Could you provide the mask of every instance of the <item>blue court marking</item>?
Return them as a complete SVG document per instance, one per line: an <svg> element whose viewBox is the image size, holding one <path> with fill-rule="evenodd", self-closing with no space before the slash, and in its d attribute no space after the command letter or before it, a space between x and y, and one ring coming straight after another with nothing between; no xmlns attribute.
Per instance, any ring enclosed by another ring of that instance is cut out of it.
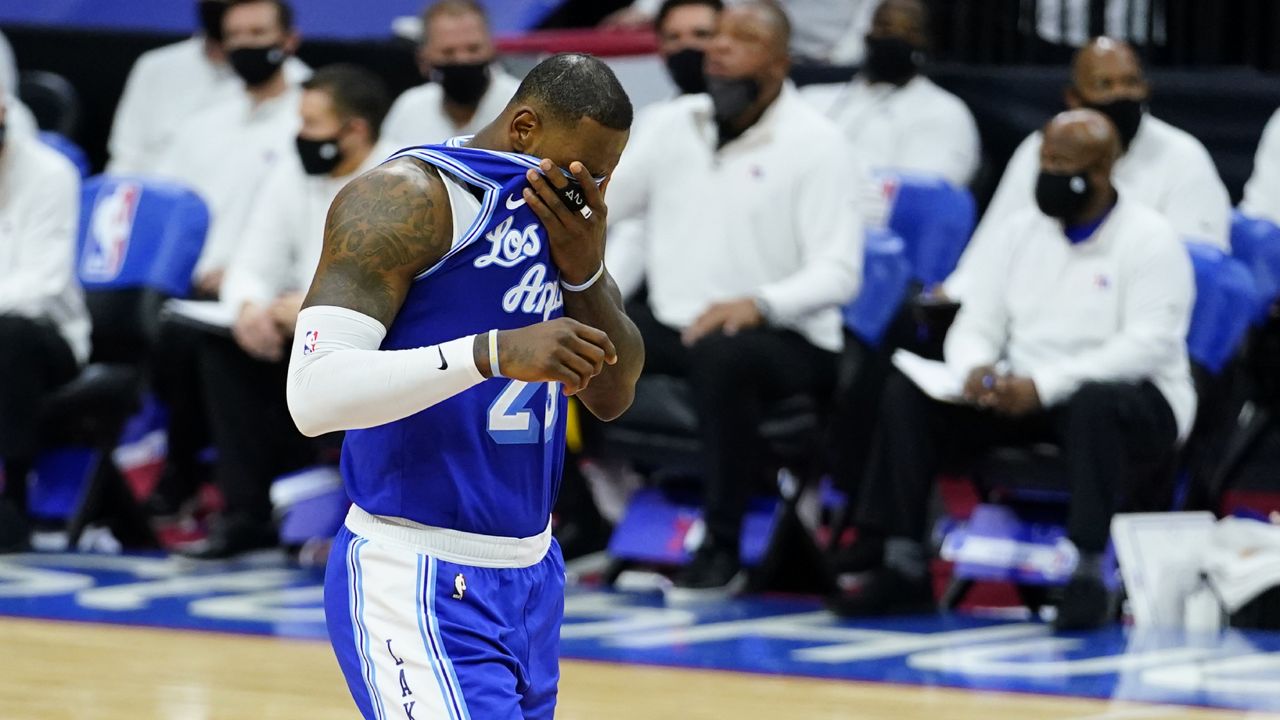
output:
<svg viewBox="0 0 1280 720"><path fill-rule="evenodd" d="M810 598L761 597L690 606L665 606L659 597L573 589L568 592L561 653L567 658L997 691L1008 691L1280 712L1280 633L1236 632L1195 636L1177 632L1143 633L1118 627L1091 633L1054 636L1044 624L995 621L960 615L889 618L856 622L836 620ZM321 571L296 569L270 558L226 563L198 563L158 556L0 555L0 615L325 639Z"/></svg>

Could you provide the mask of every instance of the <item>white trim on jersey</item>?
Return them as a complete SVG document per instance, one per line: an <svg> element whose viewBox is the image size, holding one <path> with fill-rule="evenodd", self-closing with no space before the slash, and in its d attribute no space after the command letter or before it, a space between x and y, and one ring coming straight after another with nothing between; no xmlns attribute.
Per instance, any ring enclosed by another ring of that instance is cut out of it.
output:
<svg viewBox="0 0 1280 720"><path fill-rule="evenodd" d="M497 202L501 189L501 185L441 153L423 148L411 148L400 151L390 158L413 157L438 168L442 166L450 172L485 189L481 209L466 233L456 239L451 248L439 261L415 276L414 280L418 281L432 274L449 259L478 239L497 206Z"/></svg>

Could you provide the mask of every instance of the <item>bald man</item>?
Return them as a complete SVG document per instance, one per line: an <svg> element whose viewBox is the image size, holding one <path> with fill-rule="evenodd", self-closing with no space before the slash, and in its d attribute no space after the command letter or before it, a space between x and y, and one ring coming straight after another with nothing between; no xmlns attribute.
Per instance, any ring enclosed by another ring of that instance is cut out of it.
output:
<svg viewBox="0 0 1280 720"><path fill-rule="evenodd" d="M1052 443L1062 450L1071 495L1067 534L1080 553L1080 563L1066 590L1056 623L1063 629L1095 627L1106 622L1114 602L1103 584L1100 559L1108 540L1111 515L1173 454L1177 442L1189 434L1197 405L1184 342L1194 295L1190 261L1169 221L1115 187L1111 178L1122 145L1111 122L1094 110L1075 110L1056 116L1044 129L1034 194L1036 206L1014 212L995 228L992 262L982 267L945 341L945 366L963 387L962 395L944 401L931 398L900 373L890 378L880 405L880 429L859 502L860 541L879 538L884 543L883 565L865 576L859 594L837 599L837 610L854 616L921 607L931 602L924 543L932 481L940 469L978 459L993 447Z"/></svg>
<svg viewBox="0 0 1280 720"><path fill-rule="evenodd" d="M1229 196L1206 149L1195 137L1145 112L1150 90L1138 57L1127 43L1099 37L1077 53L1072 72L1072 84L1064 93L1068 108L1093 108L1108 116L1118 129L1122 153L1114 168L1115 183L1132 199L1140 201L1165 216L1181 239L1211 244L1229 251L1231 205ZM996 244L989 238L1005 219L1024 208L1034 206L1034 187L1042 137L1038 131L1027 138L1011 158L1000 184L955 273L945 283L945 295L962 302L972 287L972 274L984 272L979 267L992 261L986 251Z"/></svg>
<svg viewBox="0 0 1280 720"><path fill-rule="evenodd" d="M876 8L866 40L866 56L860 73L848 83L807 86L801 94L843 129L860 163L873 170L903 171L938 176L960 187L969 184L980 162L980 138L972 114L960 99L934 84L923 73L923 64L929 48L929 14L922 0L885 0Z"/></svg>
<svg viewBox="0 0 1280 720"><path fill-rule="evenodd" d="M783 398L808 393L818 400L831 395L843 338L838 308L855 295L861 278L861 225L856 211L849 150L838 128L803 101L787 79L789 22L777 5L756 2L736 5L722 12L706 54L707 94L686 95L647 114L645 132L635 134L610 184L610 233L606 261L613 272L648 284L648 301L631 312L645 338L647 374L688 379L700 425L705 458L707 540L676 584L688 590L724 590L739 573L739 539L745 506L766 464L757 435L764 410ZM614 228L639 219L646 231L617 237Z"/></svg>

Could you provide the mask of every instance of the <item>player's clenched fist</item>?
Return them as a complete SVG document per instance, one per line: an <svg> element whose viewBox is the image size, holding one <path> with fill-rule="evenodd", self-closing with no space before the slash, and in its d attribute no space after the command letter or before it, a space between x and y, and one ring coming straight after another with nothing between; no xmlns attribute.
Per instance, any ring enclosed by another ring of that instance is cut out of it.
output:
<svg viewBox="0 0 1280 720"><path fill-rule="evenodd" d="M585 389L593 378L601 372L605 364L617 363L617 351L606 333L569 318L561 318L517 329L497 333L498 372L504 377L532 382L561 382L566 395L575 394ZM478 362L481 372L488 376L494 376L494 364ZM487 344L483 357L488 358ZM481 344L478 338L477 351Z"/></svg>

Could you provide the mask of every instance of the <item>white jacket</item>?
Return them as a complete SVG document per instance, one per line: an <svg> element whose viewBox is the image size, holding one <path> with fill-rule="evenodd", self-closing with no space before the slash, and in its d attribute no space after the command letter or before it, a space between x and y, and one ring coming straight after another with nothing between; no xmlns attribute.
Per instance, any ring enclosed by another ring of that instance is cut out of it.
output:
<svg viewBox="0 0 1280 720"><path fill-rule="evenodd" d="M966 377L972 369L1006 359L1014 374L1032 377L1045 408L1065 402L1083 384L1090 381L1151 381L1167 400L1176 419L1180 437L1186 438L1194 421L1196 399L1185 341L1194 302L1194 277L1188 253L1168 223L1160 214L1124 196L1092 237L1074 246L1065 238L1060 224L1030 207L1001 220L989 237L993 246L987 262L972 268L971 286L944 344L945 363L958 377Z"/></svg>

